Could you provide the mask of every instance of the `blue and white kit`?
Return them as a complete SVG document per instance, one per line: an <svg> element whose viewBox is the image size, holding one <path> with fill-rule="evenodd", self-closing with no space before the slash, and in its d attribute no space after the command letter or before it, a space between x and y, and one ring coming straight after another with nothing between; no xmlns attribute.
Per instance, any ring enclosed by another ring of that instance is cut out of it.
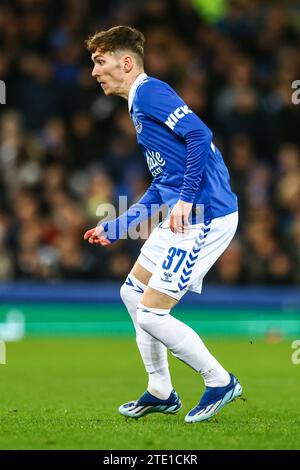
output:
<svg viewBox="0 0 300 470"><path fill-rule="evenodd" d="M147 161L149 169L153 177L153 181L149 188L137 203L130 207L128 211L115 220L104 223L104 233L112 242L122 237L129 227L136 225L152 215L152 207L167 205L170 210L180 200L193 204L190 229L184 234L175 234L170 231L168 219L153 231L142 248L138 262L153 274L149 282L150 286L173 297L178 299L188 290L201 291L203 277L229 244L235 233L238 221L238 209L236 196L231 190L228 171L220 152L212 141L212 132L203 122L185 103L168 84L142 73L137 77L130 90L128 100L129 112L137 133L137 139Z"/></svg>

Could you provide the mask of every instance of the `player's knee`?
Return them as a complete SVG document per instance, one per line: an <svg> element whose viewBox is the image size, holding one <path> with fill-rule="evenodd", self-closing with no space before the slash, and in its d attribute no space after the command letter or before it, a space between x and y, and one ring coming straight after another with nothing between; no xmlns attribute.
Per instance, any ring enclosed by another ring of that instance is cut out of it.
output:
<svg viewBox="0 0 300 470"><path fill-rule="evenodd" d="M127 306L130 300L130 290L128 286L125 283L121 286L120 291L120 296L122 300L125 305L126 306Z"/></svg>
<svg viewBox="0 0 300 470"><path fill-rule="evenodd" d="M120 291L120 296L122 300L122 301L126 306L126 301L128 293L127 291L127 287L125 283L123 284L122 285Z"/></svg>
<svg viewBox="0 0 300 470"><path fill-rule="evenodd" d="M145 286L132 275L130 275L130 278L128 277L125 283L121 286L120 290L120 294L121 298L127 309L132 309L132 307L140 298L144 291L145 287Z"/></svg>
<svg viewBox="0 0 300 470"><path fill-rule="evenodd" d="M143 311L142 309L138 307L137 310L137 323L140 328L147 332L150 329L153 322L152 315L148 313L148 314L144 312Z"/></svg>

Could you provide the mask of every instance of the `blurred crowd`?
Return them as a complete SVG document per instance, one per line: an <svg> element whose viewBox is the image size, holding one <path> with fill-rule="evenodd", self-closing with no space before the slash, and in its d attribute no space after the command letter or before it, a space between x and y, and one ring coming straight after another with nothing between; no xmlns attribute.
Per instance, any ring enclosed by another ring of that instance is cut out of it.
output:
<svg viewBox="0 0 300 470"><path fill-rule="evenodd" d="M139 240L122 240L107 248L91 246L82 240L83 233L98 222L97 208L101 204L116 204L120 195L127 195L131 203L137 200L150 184L150 175L136 141L135 130L129 118L126 100L116 97L105 97L97 82L91 77L92 64L83 41L96 31L120 24L131 25L141 29L146 36L145 69L147 73L170 83L188 104L214 132L214 142L222 152L231 174L232 186L239 198L240 220L238 232L231 246L207 275L209 281L231 284L262 283L293 285L300 282L300 107L292 102L292 82L300 78L300 7L297 1L223 1L224 12L210 21L201 9L201 2L186 0L103 1L97 0L2 0L0 6L0 79L5 81L7 88L7 105L0 105L0 280L27 279L56 281L61 279L116 280L123 279L131 268L143 242Z"/></svg>

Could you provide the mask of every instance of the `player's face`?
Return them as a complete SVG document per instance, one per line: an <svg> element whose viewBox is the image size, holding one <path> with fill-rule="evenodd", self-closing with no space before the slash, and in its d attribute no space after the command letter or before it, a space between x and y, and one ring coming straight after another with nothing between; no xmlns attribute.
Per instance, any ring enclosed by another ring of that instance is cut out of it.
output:
<svg viewBox="0 0 300 470"><path fill-rule="evenodd" d="M92 54L92 60L94 63L94 67L92 72L92 76L97 79L101 86L106 96L107 95L117 95L121 92L122 88L121 87L124 80L122 67L121 62L116 55L112 52L101 53L98 51Z"/></svg>

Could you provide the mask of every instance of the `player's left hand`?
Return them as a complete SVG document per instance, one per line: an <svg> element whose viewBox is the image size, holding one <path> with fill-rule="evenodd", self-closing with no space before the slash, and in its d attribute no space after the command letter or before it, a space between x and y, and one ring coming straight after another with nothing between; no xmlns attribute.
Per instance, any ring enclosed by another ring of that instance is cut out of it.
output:
<svg viewBox="0 0 300 470"><path fill-rule="evenodd" d="M184 233L188 230L189 220L188 220L192 207L193 204L179 200L173 208L171 212L170 221L170 228L173 233Z"/></svg>
<svg viewBox="0 0 300 470"><path fill-rule="evenodd" d="M103 226L101 225L87 231L84 235L84 239L88 241L89 243L98 245L99 244L103 246L106 246L112 243L108 240L105 236L101 235L101 234L103 230Z"/></svg>

